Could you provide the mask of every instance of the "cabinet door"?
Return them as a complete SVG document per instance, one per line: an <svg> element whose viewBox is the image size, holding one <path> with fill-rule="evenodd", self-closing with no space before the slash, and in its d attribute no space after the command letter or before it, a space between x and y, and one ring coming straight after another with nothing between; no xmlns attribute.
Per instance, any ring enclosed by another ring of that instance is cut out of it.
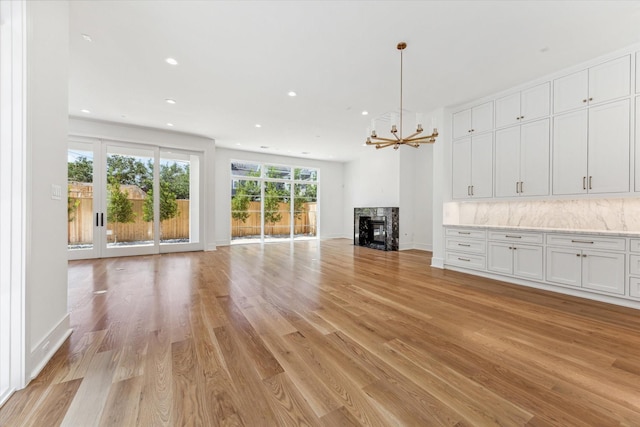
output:
<svg viewBox="0 0 640 427"><path fill-rule="evenodd" d="M585 70L554 80L554 95L553 99L554 113L559 113L580 107L586 105L588 98L588 70Z"/></svg>
<svg viewBox="0 0 640 427"><path fill-rule="evenodd" d="M582 270L581 263L581 254L579 250L563 249L551 247L547 247L546 252L546 281L576 287L581 287L581 274Z"/></svg>
<svg viewBox="0 0 640 427"><path fill-rule="evenodd" d="M554 117L553 128L553 194L575 194L586 193L587 163L587 109L577 111Z"/></svg>
<svg viewBox="0 0 640 427"><path fill-rule="evenodd" d="M640 96L636 97L635 104L635 190L636 192L640 191ZM640 71L637 71L639 75Z"/></svg>
<svg viewBox="0 0 640 427"><path fill-rule="evenodd" d="M505 243L501 243L489 242L488 247L488 270L494 272L511 275L513 272L513 254L512 245Z"/></svg>
<svg viewBox="0 0 640 427"><path fill-rule="evenodd" d="M637 52L635 56L636 66L635 68L636 72L635 81L636 93L640 93L640 52Z"/></svg>
<svg viewBox="0 0 640 427"><path fill-rule="evenodd" d="M471 142L471 173L472 197L476 198L479 197L481 198L492 197L493 189L493 133L490 133L472 137Z"/></svg>
<svg viewBox="0 0 640 427"><path fill-rule="evenodd" d="M590 193L629 192L630 121L629 112L629 99L620 101L591 108L589 112L588 161L588 185Z"/></svg>
<svg viewBox="0 0 640 427"><path fill-rule="evenodd" d="M495 197L501 197L518 196L518 191L517 183L520 181L520 134L521 130L520 125L496 131L495 152Z"/></svg>
<svg viewBox="0 0 640 427"><path fill-rule="evenodd" d="M526 246L520 245L518 246L514 246L513 253L513 274L516 276L530 279L539 280L543 280L543 248L540 246Z"/></svg>
<svg viewBox="0 0 640 427"><path fill-rule="evenodd" d="M520 112L521 96L519 92L496 100L495 108L496 118L496 126L497 128L519 123L520 119L521 111Z"/></svg>
<svg viewBox="0 0 640 427"><path fill-rule="evenodd" d="M550 114L550 83L547 82L535 87L522 91L521 98L521 104L520 113L521 117L520 121L526 121L547 116Z"/></svg>
<svg viewBox="0 0 640 427"><path fill-rule="evenodd" d="M462 199L470 197L469 187L471 184L471 138L469 137L452 142L452 156L453 160L452 165L452 181L453 193L452 195L454 199Z"/></svg>
<svg viewBox="0 0 640 427"><path fill-rule="evenodd" d="M549 119L545 119L529 123L523 124L521 128L520 147L520 171L521 191L520 195L529 196L549 195L549 178L550 160L549 156L550 146L550 138ZM496 151L497 149L497 138L496 140Z"/></svg>
<svg viewBox="0 0 640 427"><path fill-rule="evenodd" d="M471 121L472 125L471 128L474 134L489 131L493 129L493 101L491 101L472 108L472 112Z"/></svg>
<svg viewBox="0 0 640 427"><path fill-rule="evenodd" d="M598 103L629 95L630 93L630 55L616 59L612 60L589 69L589 93L590 103Z"/></svg>
<svg viewBox="0 0 640 427"><path fill-rule="evenodd" d="M471 130L471 109L467 109L453 114L452 120L453 122L453 139L468 136Z"/></svg>
<svg viewBox="0 0 640 427"><path fill-rule="evenodd" d="M618 294L625 294L625 254L590 251L584 250L582 261L582 285L584 288Z"/></svg>

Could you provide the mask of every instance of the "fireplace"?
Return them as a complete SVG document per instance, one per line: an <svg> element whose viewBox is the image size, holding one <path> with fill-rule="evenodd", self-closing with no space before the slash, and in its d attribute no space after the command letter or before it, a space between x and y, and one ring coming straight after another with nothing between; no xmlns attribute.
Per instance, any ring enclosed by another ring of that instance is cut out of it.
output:
<svg viewBox="0 0 640 427"><path fill-rule="evenodd" d="M374 249L390 251L398 250L399 244L399 208L354 208L354 244L358 246L364 246Z"/></svg>

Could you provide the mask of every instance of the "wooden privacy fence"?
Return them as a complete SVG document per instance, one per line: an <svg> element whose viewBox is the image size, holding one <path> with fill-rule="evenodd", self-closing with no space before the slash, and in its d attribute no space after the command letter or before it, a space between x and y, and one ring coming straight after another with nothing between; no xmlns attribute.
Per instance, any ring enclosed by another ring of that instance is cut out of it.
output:
<svg viewBox="0 0 640 427"><path fill-rule="evenodd" d="M251 202L247 210L249 215L245 221L231 218L231 222L232 238L251 236L259 236L261 232L261 218L260 216L261 202ZM294 216L294 235L309 235L313 236L317 235L317 202L303 203L303 212L300 213L298 218ZM280 203L278 210L282 217L279 222L271 223L265 223L265 235L290 235L291 220L290 203Z"/></svg>
<svg viewBox="0 0 640 427"><path fill-rule="evenodd" d="M116 237L118 242L129 242L153 240L153 223L143 221L143 199L130 199L133 205L133 210L135 214L135 221L131 223L120 224L110 224L107 238L108 242L113 242ZM74 216L74 220L68 223L68 244L84 244L93 242L93 230L95 218L93 212L93 199L87 198L76 198L70 197L71 203L79 203ZM179 214L175 217L161 222L161 240L180 239L189 239L189 220L190 214L189 209L190 205L189 200L177 200Z"/></svg>

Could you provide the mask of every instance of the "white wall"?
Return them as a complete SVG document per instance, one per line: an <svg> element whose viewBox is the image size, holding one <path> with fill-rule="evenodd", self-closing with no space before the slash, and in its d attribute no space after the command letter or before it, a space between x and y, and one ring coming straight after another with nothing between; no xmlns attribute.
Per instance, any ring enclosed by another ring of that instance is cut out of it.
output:
<svg viewBox="0 0 640 427"><path fill-rule="evenodd" d="M432 249L433 253L432 262L432 266L442 268L444 267L444 244L443 217L443 204L451 200L451 132L452 124L450 119L451 115L449 110L442 108L434 112L439 132L438 142L433 146L433 194L432 198L433 208Z"/></svg>
<svg viewBox="0 0 640 427"><path fill-rule="evenodd" d="M345 198L344 203L344 222L345 226L344 233L346 237L353 238L354 232L354 207L400 207L399 187L400 183L400 151L389 148L377 150L373 147L372 148L359 158L345 164L344 173ZM402 211L399 212L402 218Z"/></svg>
<svg viewBox="0 0 640 427"><path fill-rule="evenodd" d="M416 150L410 155L413 160L413 179L412 183L409 187L413 201L413 248L430 251L432 250L433 238L433 155L435 144L429 144L423 146ZM439 138L436 144L443 144Z"/></svg>
<svg viewBox="0 0 640 427"><path fill-rule="evenodd" d="M26 291L26 316L25 320L27 353L26 372L32 376L38 373L55 350L70 333L67 309L67 243L66 228L60 225L66 223L66 209L68 101L68 65L69 61L68 20L68 2L28 1L26 5L27 22L26 127L27 158L26 163L26 257L25 265ZM52 200L52 188L53 184L61 186L62 194L59 200Z"/></svg>
<svg viewBox="0 0 640 427"><path fill-rule="evenodd" d="M215 158L216 152L214 140L206 137L159 129L93 120L75 117L69 117L69 135L73 137L93 138L103 140L120 141L179 149L204 152L204 186L203 190L204 216L204 250L215 250L214 232L216 211L215 207L214 180Z"/></svg>
<svg viewBox="0 0 640 427"><path fill-rule="evenodd" d="M216 208L215 221L215 240L217 245L226 245L230 244L231 228L231 174L230 165L232 160L270 163L278 165L287 165L305 167L311 167L319 169L320 183L318 196L320 204L319 220L320 224L320 239L344 237L343 210L343 200L344 184L343 163L307 159L266 154L237 150L218 148L216 152L215 173L215 204Z"/></svg>

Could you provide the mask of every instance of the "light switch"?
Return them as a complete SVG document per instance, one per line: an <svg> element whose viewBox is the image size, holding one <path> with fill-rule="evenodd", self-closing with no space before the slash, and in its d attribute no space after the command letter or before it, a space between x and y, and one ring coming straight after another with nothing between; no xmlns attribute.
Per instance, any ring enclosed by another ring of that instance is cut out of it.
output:
<svg viewBox="0 0 640 427"><path fill-rule="evenodd" d="M61 200L62 196L62 189L60 185L52 184L51 189L51 198L54 200Z"/></svg>

